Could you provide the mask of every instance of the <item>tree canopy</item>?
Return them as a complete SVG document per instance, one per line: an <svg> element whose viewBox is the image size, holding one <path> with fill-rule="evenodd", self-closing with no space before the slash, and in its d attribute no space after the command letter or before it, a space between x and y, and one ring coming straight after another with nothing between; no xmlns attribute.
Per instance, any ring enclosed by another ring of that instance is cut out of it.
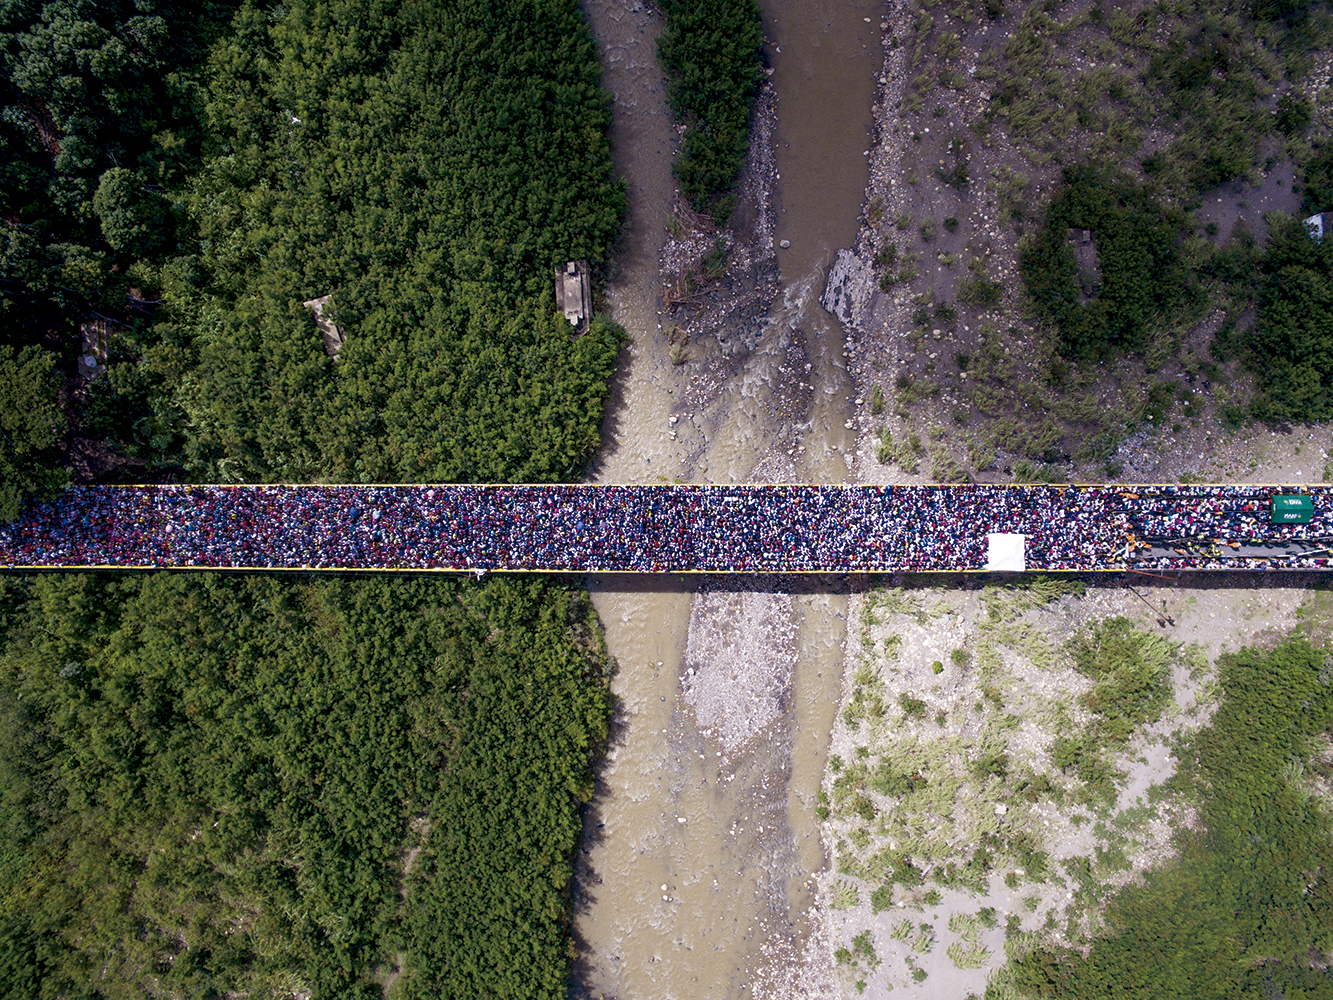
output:
<svg viewBox="0 0 1333 1000"><path fill-rule="evenodd" d="M719 224L726 221L735 205L732 189L748 151L751 111L763 76L761 58L762 30L757 0L717 0L705 3L694 0L664 0L659 4L666 19L666 30L659 43L659 58L668 75L670 104L677 118L685 125L683 149L674 169L683 193L696 210L712 215Z"/></svg>
<svg viewBox="0 0 1333 1000"><path fill-rule="evenodd" d="M113 322L108 378L89 390L86 433L100 435L124 459L180 467L199 480L549 480L572 474L597 443L603 397L618 354L619 332L604 320L577 339L553 305L552 268L572 258L603 262L623 217L623 186L611 177L608 104L588 27L572 0L389 5L375 0L334 0L265 6L174 8L152 16L80 7L80 1L31 11L9 39L9 60L20 93L0 125L1 139L18 152L4 197L6 281L0 283L0 339L49 351L70 367L78 350L77 323L92 312ZM330 294L330 314L347 339L336 364L327 356L303 301ZM88 72L70 77L60 59ZM116 114L126 102L149 111Z"/></svg>
<svg viewBox="0 0 1333 1000"><path fill-rule="evenodd" d="M64 424L64 417L55 404L55 381L52 376L54 359L49 354L30 346L17 350L0 343L0 519L11 520L17 516L22 498L31 493L63 485L64 479L57 447Z"/></svg>
<svg viewBox="0 0 1333 1000"><path fill-rule="evenodd" d="M0 996L138 998L149 994L287 996L307 988L316 997L380 996L375 980L405 958L406 997L560 997L567 977L566 885L580 824L576 806L591 794L590 764L606 733L605 657L587 598L535 577L477 585L446 578L329 579L297 582L268 576L158 575L60 575L0 580L3 682L0 697ZM405 877L409 852L421 852Z"/></svg>

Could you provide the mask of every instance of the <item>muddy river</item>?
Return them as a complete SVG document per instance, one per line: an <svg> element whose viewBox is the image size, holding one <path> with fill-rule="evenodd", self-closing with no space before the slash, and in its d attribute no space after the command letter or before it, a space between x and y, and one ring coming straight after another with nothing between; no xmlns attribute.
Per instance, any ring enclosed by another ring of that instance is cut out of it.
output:
<svg viewBox="0 0 1333 1000"><path fill-rule="evenodd" d="M814 810L840 688L846 605L839 580L646 578L625 576L588 581L618 669L612 688L619 702L610 748L588 816L575 896L576 992L621 1000L794 995L814 875L826 864ZM603 57L604 84L614 97L613 146L619 171L629 182L630 221L608 292L609 306L631 336L611 398L593 478L601 482L846 481L850 391L842 329L818 304L828 266L838 247L852 245L866 182L871 109L881 58L878 3L771 0L761 4L777 110L772 205L782 286L752 347L732 365L726 382L704 400L690 393L695 364L672 365L664 327L659 260L675 190L669 167L679 145L654 52L661 19L644 5L613 0L585 3ZM777 404L780 367L795 346L804 352L806 413ZM672 416L698 430L690 440L673 432Z"/></svg>

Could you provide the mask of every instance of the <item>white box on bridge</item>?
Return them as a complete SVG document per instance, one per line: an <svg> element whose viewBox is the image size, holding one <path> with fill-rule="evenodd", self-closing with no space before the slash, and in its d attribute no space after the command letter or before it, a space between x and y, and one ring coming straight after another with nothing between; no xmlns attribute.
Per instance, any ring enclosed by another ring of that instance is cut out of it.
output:
<svg viewBox="0 0 1333 1000"><path fill-rule="evenodd" d="M988 552L986 569L990 571L1013 572L1024 572L1026 568L1025 563L1025 535L1013 533L987 533Z"/></svg>

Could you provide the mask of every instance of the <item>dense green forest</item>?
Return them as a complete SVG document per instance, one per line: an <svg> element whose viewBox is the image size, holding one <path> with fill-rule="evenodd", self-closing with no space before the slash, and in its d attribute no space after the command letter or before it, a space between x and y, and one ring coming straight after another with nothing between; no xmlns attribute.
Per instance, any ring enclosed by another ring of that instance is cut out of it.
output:
<svg viewBox="0 0 1333 1000"><path fill-rule="evenodd" d="M536 578L474 586L440 577L294 581L272 577L155 574L0 578L3 680L0 707L0 995L12 997L274 996L375 997L386 974L405 955L401 997L563 997L567 966L565 888L580 823L574 805L591 794L590 762L606 734L605 655L587 599ZM422 849L405 880L405 861L411 848Z"/></svg>
<svg viewBox="0 0 1333 1000"><path fill-rule="evenodd" d="M693 0L661 0L659 5L666 19L666 30L659 44L659 60L668 74L670 103L676 117L685 125L683 148L674 168L683 193L695 209L710 215L720 224L729 218L736 202L732 190L748 150L751 112L763 75L760 50L762 33L758 0L715 0L706 4Z"/></svg>
<svg viewBox="0 0 1333 1000"><path fill-rule="evenodd" d="M609 109L589 32L572 2L369 3L291 4L278 22L246 7L237 18L237 29L211 56L214 73L205 110L211 143L204 167L184 197L200 236L197 264L207 276L206 297L197 295L187 276L164 286L162 318L143 349L165 356L149 377L170 392L184 427L186 464L220 478L329 478L336 481L541 480L570 475L596 444L603 396L615 362L619 340L606 324L577 340L554 307L550 268L573 257L602 262L619 226L624 196L612 177L607 139ZM329 292L348 339L336 364L325 357L300 300ZM190 329L189 378L175 378L173 335Z"/></svg>
<svg viewBox="0 0 1333 1000"><path fill-rule="evenodd" d="M0 446L0 517L13 518L19 498L34 489L61 484L68 475L62 448L71 429L69 399L57 399L81 349L79 323L94 320L137 327L146 323L153 267L175 249L176 219L165 191L183 184L200 162L199 66L213 38L226 30L231 8L221 3L90 3L85 0L51 0L46 4L12 3L0 7L0 54L4 67L0 96L0 385L0 410L5 420Z"/></svg>
<svg viewBox="0 0 1333 1000"><path fill-rule="evenodd" d="M1115 997L1179 998L1183 1000L1242 997L1333 998L1333 976L1314 968L1333 947L1333 843L1327 809L1311 782L1330 778L1326 735L1333 723L1330 655L1297 636L1269 651L1246 649L1219 660L1224 697L1210 724L1176 750L1182 767L1174 781L1200 807L1199 829L1180 835L1179 856L1115 897L1105 915L1107 932L1085 956L1076 949L1037 949L1015 962L1015 986L1024 995L1092 1000Z"/></svg>
<svg viewBox="0 0 1333 1000"><path fill-rule="evenodd" d="M618 351L618 332L604 320L578 339L555 310L549 269L571 257L603 261L623 212L623 190L613 179L606 134L609 112L589 31L569 0L404 4L335 0L264 8L245 3L228 22L223 8L182 6L147 18L133 9L11 5L4 137L12 179L0 192L7 242L0 302L0 343L49 352L66 372L80 349L77 323L97 316L110 322L109 373L67 410L79 433L104 443L141 478L162 467L207 480L551 479L573 472L597 442L601 403ZM332 293L332 314L348 339L336 363L327 357L302 300ZM36 464L57 424L5 442L4 462L25 469ZM17 354L0 357L10 371L23 360ZM25 381L0 377L0 390ZM140 36L162 42L144 51Z"/></svg>
<svg viewBox="0 0 1333 1000"><path fill-rule="evenodd" d="M554 308L550 269L572 257L603 262L624 212L608 149L609 106L588 28L574 0L238 3L57 0L3 6L0 219L0 516L12 517L23 495L91 474L127 479L400 481L553 480L575 471L594 448L621 333L601 317L579 338ZM608 719L604 653L586 596L543 581L263 578L202 575L9 577L0 580L0 836L0 997L379 996L390 981L399 997L563 997L570 960L566 886L590 774ZM87 385L73 373L87 322L107 331L105 374ZM302 301L327 294L346 343L333 361ZM74 466L74 454L98 456L100 467Z"/></svg>

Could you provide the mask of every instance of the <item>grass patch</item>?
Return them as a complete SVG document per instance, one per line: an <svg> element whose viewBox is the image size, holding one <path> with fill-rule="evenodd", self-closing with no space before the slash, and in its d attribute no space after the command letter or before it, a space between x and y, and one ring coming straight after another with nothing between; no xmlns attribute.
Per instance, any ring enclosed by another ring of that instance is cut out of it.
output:
<svg viewBox="0 0 1333 1000"><path fill-rule="evenodd" d="M948 946L946 953L956 968L963 970L974 970L983 967L991 957L991 951L980 944L957 941Z"/></svg>
<svg viewBox="0 0 1333 1000"><path fill-rule="evenodd" d="M834 887L831 900L831 907L836 910L843 910L852 908L859 904L859 892L856 885L845 880L840 880Z"/></svg>

